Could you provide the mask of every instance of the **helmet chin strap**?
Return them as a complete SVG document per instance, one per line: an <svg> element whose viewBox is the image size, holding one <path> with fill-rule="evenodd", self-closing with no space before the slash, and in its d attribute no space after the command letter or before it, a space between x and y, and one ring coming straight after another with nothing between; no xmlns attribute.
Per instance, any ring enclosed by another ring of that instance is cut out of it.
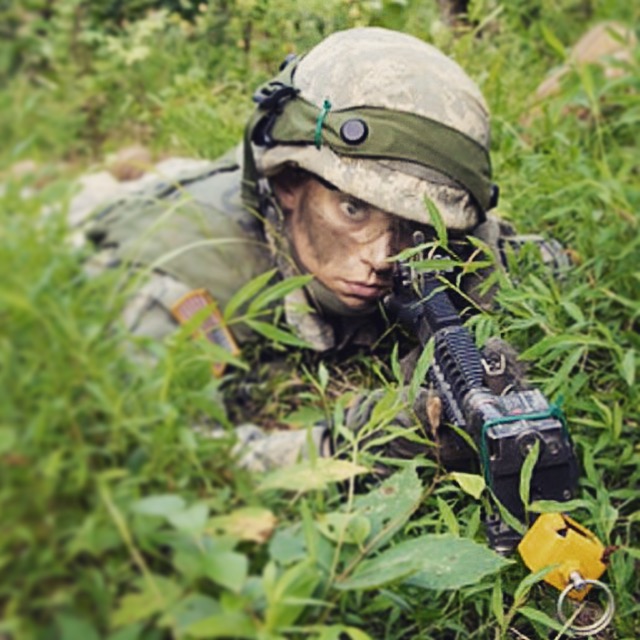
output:
<svg viewBox="0 0 640 640"><path fill-rule="evenodd" d="M275 257L277 267L285 277L308 274L309 272L302 263L287 233L285 221L285 215L272 189L268 179L262 177L258 182L259 205L261 213L265 220L265 232L272 252ZM336 294L314 277L304 288L310 301L316 310L323 316L356 317L365 317L376 311L376 305L362 310L353 309L340 300Z"/></svg>

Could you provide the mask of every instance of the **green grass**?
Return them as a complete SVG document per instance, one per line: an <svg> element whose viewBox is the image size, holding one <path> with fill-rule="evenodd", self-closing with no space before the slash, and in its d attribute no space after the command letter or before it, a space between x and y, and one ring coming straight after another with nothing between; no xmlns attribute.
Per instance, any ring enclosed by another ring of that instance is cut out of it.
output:
<svg viewBox="0 0 640 640"><path fill-rule="evenodd" d="M169 637L328 638L545 638L559 635L549 628L555 597L552 589L529 581L519 560L484 578L467 565L472 581L450 591L406 585L402 576L383 575L380 588L341 588L371 559L415 538L446 534L483 543L480 504L431 463L417 477L410 466L397 476L392 502L375 486L368 496L354 495L348 482L300 493L271 488L233 466L231 435L214 439L202 435L214 420L225 426L251 419L266 424L290 422L302 427L327 414L340 424L348 397L362 387L392 387L395 379L390 358L359 355L347 365L311 354L255 345L242 355L253 375L233 374L226 387L211 379L207 354L183 334L152 348L158 362L153 368L132 362L126 353L138 348L117 324L125 293L119 271L88 279L81 265L87 253L68 244L64 212L72 191L70 179L114 149L137 140L157 151L212 157L226 150L240 136L253 88L271 73L291 47L301 50L337 28L362 24L391 25L436 42L468 69L483 88L494 117L493 163L502 189L501 213L524 231L552 234L570 248L577 264L558 281L536 267L535 255L518 264L498 295L499 309L476 326L479 334L498 333L518 347L530 361L532 378L553 400L562 397L583 470L574 518L617 547L604 579L614 591L618 608L614 623L616 638L636 638L640 630L639 535L640 438L638 382L640 291L638 223L638 56L627 76L610 81L595 67L567 76L563 89L528 126L522 124L534 88L548 70L563 62L556 41L566 46L597 18L639 19L632 2L522 1L500 4L490 0L472 2L473 25L452 30L436 22L438 7L427 2L302 2L295 11L285 2L213 3L194 23L134 21L122 31L101 29L71 0L64 1L44 26L25 20L37 10L9 7L24 22L22 32L3 45L2 63L9 72L0 96L1 167L32 157L41 164L38 177L14 179L5 171L0 231L0 385L0 612L0 632L16 638L147 639ZM367 521L355 513L365 499L397 517L393 525ZM377 414L382 421L395 412L392 393ZM233 524L241 517L253 540L239 535ZM299 476L283 477L279 486L300 487ZM232 401L242 396L244 410Z"/></svg>

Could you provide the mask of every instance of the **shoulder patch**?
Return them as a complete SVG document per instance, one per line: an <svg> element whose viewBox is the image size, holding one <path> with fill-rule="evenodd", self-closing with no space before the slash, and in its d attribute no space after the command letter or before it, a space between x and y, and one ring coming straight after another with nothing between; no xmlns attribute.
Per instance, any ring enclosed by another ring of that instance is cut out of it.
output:
<svg viewBox="0 0 640 640"><path fill-rule="evenodd" d="M204 289L196 289L186 294L171 306L171 313L180 324L185 324L198 313L207 308L208 312L194 332L194 337L202 337L214 344L220 346L230 353L235 356L239 355L240 350L231 332L226 325L215 301L209 292ZM222 377L226 368L226 363L213 363L212 368L214 377Z"/></svg>

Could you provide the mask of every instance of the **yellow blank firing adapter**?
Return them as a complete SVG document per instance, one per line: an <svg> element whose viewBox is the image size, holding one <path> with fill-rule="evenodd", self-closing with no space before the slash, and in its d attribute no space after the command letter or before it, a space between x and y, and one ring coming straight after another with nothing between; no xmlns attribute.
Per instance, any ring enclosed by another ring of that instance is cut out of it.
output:
<svg viewBox="0 0 640 640"><path fill-rule="evenodd" d="M543 577L545 581L560 590L557 602L557 614L559 619L574 636L590 637L607 627L613 618L615 607L614 597L609 587L597 579L606 571L605 548L594 534L567 516L560 514L549 513L540 515L519 544L518 549L524 562L531 571L535 572L550 566L554 567ZM565 602L567 597L581 602L591 589L599 589L606 602L599 618L583 626L573 623L576 613L569 617L565 613Z"/></svg>
<svg viewBox="0 0 640 640"><path fill-rule="evenodd" d="M605 548L598 538L591 532L567 516L557 513L547 513L539 516L519 544L518 550L525 564L533 573L551 565L558 565L543 577L546 582L562 591L572 582L571 575L577 573L584 580L596 580L606 571L606 565L602 561ZM568 594L572 599L582 600L589 591L588 587L580 590L574 589Z"/></svg>

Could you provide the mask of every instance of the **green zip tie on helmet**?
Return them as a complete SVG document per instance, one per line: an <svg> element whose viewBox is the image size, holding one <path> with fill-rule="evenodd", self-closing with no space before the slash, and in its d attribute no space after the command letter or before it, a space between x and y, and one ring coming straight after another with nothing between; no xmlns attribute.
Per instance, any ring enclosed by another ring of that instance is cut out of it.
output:
<svg viewBox="0 0 640 640"><path fill-rule="evenodd" d="M325 98L322 109L318 116L316 123L315 134L314 139L314 143L317 149L320 149L322 144L322 129L324 122L332 107L331 102Z"/></svg>

